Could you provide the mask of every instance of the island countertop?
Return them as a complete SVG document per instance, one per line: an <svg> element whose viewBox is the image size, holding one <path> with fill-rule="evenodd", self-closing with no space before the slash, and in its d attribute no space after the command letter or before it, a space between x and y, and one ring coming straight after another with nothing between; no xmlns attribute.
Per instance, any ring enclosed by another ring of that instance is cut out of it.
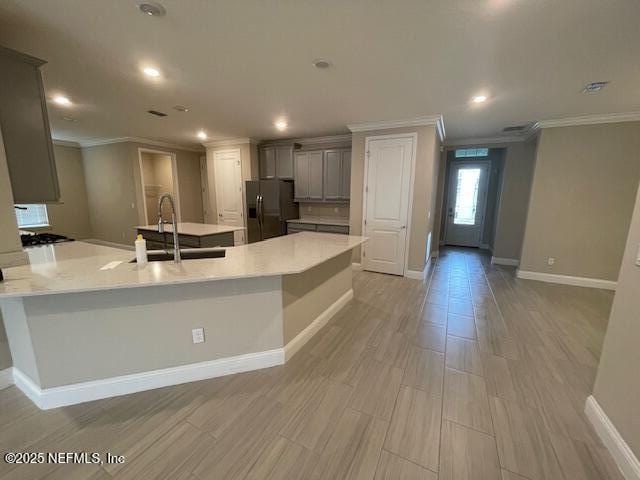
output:
<svg viewBox="0 0 640 480"><path fill-rule="evenodd" d="M177 225L179 234L201 237L237 231L240 230L244 230L245 227L224 225L186 222L179 222ZM135 227L138 230L158 232L158 226L155 224L151 225L142 225ZM169 233L173 232L173 228L172 224L164 224L164 231Z"/></svg>
<svg viewBox="0 0 640 480"><path fill-rule="evenodd" d="M225 248L227 255L223 258L184 260L179 265L172 262L150 262L144 265L127 263L136 256L131 251L81 242L72 242L28 248L29 264L3 270L5 279L0 284L0 301L4 298L56 294L202 282L219 280L275 276L301 273L360 245L366 241L367 237L311 232L302 232L294 235L283 236L251 244Z"/></svg>

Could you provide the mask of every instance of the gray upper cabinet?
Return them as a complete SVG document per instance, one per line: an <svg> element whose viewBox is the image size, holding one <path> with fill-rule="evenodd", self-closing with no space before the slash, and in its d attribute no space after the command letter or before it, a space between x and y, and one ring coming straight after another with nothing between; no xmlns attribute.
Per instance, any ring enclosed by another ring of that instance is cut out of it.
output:
<svg viewBox="0 0 640 480"><path fill-rule="evenodd" d="M296 152L294 155L294 195L295 199L309 199L309 169L308 152Z"/></svg>
<svg viewBox="0 0 640 480"><path fill-rule="evenodd" d="M341 168L340 199L345 200L350 199L350 192L351 170L351 150L342 150L341 153Z"/></svg>
<svg viewBox="0 0 640 480"><path fill-rule="evenodd" d="M60 200L60 195L53 148L41 74L39 67L46 62L0 46L0 118L0 123L14 199L14 203L39 203L56 202Z"/></svg>
<svg viewBox="0 0 640 480"><path fill-rule="evenodd" d="M282 145L276 144L274 145L264 145L259 148L259 171L261 179L269 179L273 178L288 179L292 179L294 174L294 145L290 144Z"/></svg>
<svg viewBox="0 0 640 480"><path fill-rule="evenodd" d="M323 151L308 151L306 152L295 152L294 157L294 174L295 200L323 200Z"/></svg>
<svg viewBox="0 0 640 480"><path fill-rule="evenodd" d="M338 150L328 150L324 152L324 200L339 200L341 197L341 183L342 179L341 168L341 152Z"/></svg>
<svg viewBox="0 0 640 480"><path fill-rule="evenodd" d="M319 151L319 152L308 152L309 166L309 199L314 200L323 200L323 152Z"/></svg>
<svg viewBox="0 0 640 480"><path fill-rule="evenodd" d="M260 178L263 179L276 178L276 151L275 147L271 146L266 147L261 147L259 151L259 168Z"/></svg>
<svg viewBox="0 0 640 480"><path fill-rule="evenodd" d="M294 149L293 145L288 145L284 146L275 146L276 170L276 177L283 179L293 179L294 163L294 157L293 155Z"/></svg>
<svg viewBox="0 0 640 480"><path fill-rule="evenodd" d="M351 149L331 149L329 150L307 151L295 152L294 171L295 199L300 200L334 202L343 202L349 200L351 169Z"/></svg>

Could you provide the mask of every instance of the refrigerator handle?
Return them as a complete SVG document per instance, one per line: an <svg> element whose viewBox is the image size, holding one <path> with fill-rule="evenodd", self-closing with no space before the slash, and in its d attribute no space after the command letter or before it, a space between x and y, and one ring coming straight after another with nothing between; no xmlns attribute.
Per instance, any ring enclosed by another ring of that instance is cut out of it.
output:
<svg viewBox="0 0 640 480"><path fill-rule="evenodd" d="M257 213L258 221L260 232L260 240L263 240L263 223L264 219L263 214L263 199L262 195L258 194L256 198L257 206Z"/></svg>

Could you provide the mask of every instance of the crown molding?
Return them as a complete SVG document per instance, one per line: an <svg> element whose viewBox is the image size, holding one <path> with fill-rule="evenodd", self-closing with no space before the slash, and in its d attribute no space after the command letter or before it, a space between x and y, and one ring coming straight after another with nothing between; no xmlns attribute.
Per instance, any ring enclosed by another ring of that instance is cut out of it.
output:
<svg viewBox="0 0 640 480"><path fill-rule="evenodd" d="M52 141L54 145L71 147L80 148L81 146L79 142L73 141L53 138Z"/></svg>
<svg viewBox="0 0 640 480"><path fill-rule="evenodd" d="M172 149L202 153L204 149L160 141L141 137L114 137L116 138L93 140L79 142L80 146L84 148L87 147L91 147L121 143L137 143Z"/></svg>
<svg viewBox="0 0 640 480"><path fill-rule="evenodd" d="M503 136L487 137L467 138L451 140L445 144L445 147L456 147L469 146L478 147L496 145L512 143L523 142L527 141L529 137L524 135L520 135L516 136Z"/></svg>
<svg viewBox="0 0 640 480"><path fill-rule="evenodd" d="M444 123L442 115L431 115L429 116L423 116L410 119L367 122L347 125L347 128L352 132L363 132L395 128L421 126L436 125L440 135L444 138Z"/></svg>
<svg viewBox="0 0 640 480"><path fill-rule="evenodd" d="M211 140L206 142L202 142L203 147L209 147L230 146L246 144L257 144L258 140L252 138L246 137L240 137L236 138L223 138Z"/></svg>
<svg viewBox="0 0 640 480"><path fill-rule="evenodd" d="M327 144L351 143L352 139L352 134L344 134L342 135L324 136L320 137L304 138L293 139L292 142L297 143L304 146L310 145Z"/></svg>
<svg viewBox="0 0 640 480"><path fill-rule="evenodd" d="M590 125L612 123L630 122L635 121L640 121L640 111L633 112L628 112L605 114L584 115L557 119L544 120L537 122L537 128L546 128L570 126Z"/></svg>

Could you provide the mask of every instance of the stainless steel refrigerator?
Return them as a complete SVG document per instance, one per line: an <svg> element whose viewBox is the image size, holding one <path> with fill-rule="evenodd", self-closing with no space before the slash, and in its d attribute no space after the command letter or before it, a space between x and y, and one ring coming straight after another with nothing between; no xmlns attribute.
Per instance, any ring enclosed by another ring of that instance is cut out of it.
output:
<svg viewBox="0 0 640 480"><path fill-rule="evenodd" d="M286 234L287 230L286 220L298 218L298 206L294 201L293 181L272 179L268 180L247 181L245 190L246 194L246 203L247 232L248 242L251 243Z"/></svg>

